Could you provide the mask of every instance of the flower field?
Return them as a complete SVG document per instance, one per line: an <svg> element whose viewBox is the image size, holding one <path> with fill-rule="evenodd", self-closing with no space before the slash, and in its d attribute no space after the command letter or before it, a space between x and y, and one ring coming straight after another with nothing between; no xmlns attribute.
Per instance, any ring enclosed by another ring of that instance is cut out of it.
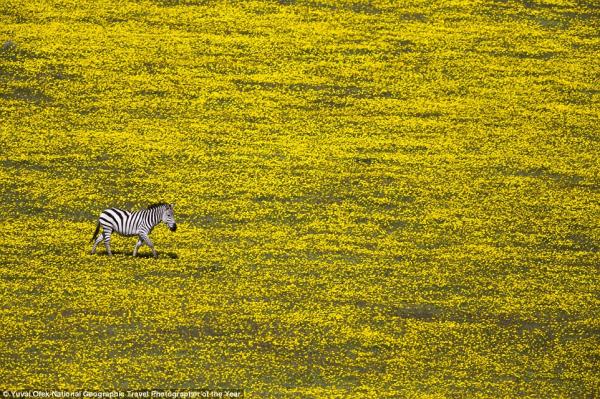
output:
<svg viewBox="0 0 600 399"><path fill-rule="evenodd" d="M600 396L600 252L600 90L600 9L595 2L580 0L468 0L446 1L338 0L220 1L198 0L41 0L2 0L0 8L0 389L244 389L245 397L490 398L591 398ZM107 206L137 210L157 201L175 202L176 233L161 225L150 235L160 256L156 261L147 246L133 259L134 238L113 237L113 257L89 254L97 217Z"/></svg>

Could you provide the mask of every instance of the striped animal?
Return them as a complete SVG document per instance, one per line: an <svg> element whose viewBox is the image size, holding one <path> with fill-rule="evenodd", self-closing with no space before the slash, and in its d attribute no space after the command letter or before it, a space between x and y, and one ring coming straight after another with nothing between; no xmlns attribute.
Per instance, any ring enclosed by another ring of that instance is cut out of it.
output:
<svg viewBox="0 0 600 399"><path fill-rule="evenodd" d="M146 209L134 212L131 212L115 208L110 208L103 211L100 215L98 220L96 229L92 238L94 242L92 249L91 254L95 254L97 245L104 240L108 255L112 255L110 247L110 242L111 234L114 232L124 236L138 236L138 240L134 248L133 255L135 257L140 246L145 243L152 249L153 255L156 259L157 254L153 244L148 236L155 226L162 222L166 223L171 231L176 231L177 226L174 217L173 208L173 204L159 203L148 206ZM102 235L98 235L101 226L103 230Z"/></svg>

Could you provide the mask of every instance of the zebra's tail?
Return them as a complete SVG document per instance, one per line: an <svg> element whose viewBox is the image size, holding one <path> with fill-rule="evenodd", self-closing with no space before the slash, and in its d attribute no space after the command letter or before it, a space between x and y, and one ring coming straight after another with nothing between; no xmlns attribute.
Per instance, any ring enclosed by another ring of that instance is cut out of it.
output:
<svg viewBox="0 0 600 399"><path fill-rule="evenodd" d="M98 221L97 224L96 229L91 240L92 243L96 238L99 232L100 228L100 224Z"/></svg>

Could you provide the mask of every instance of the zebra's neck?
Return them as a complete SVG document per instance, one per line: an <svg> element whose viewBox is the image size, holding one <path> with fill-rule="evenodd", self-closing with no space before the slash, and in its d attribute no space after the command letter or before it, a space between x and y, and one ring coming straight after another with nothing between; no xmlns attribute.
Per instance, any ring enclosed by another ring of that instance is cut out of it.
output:
<svg viewBox="0 0 600 399"><path fill-rule="evenodd" d="M157 225L161 222L162 218L163 211L163 207L160 207L156 208L143 210L140 212L145 212L147 217L146 218L147 221L152 227Z"/></svg>

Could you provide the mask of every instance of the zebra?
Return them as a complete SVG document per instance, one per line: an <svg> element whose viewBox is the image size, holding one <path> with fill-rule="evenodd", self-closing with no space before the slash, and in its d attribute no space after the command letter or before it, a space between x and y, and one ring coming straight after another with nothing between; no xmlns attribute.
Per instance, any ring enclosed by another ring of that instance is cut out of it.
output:
<svg viewBox="0 0 600 399"><path fill-rule="evenodd" d="M94 242L91 252L92 256L96 252L96 248L100 241L104 240L108 255L111 256L110 241L111 234L114 232L124 236L138 236L138 240L134 248L133 254L134 258L137 254L139 247L145 243L152 249L153 255L156 259L157 253L152 242L148 236L155 226L162 222L166 224L171 231L175 232L177 228L173 212L174 204L160 203L150 205L145 209L135 212L131 212L115 208L106 209L100 214L94 234L91 241ZM103 230L102 235L98 235L101 226Z"/></svg>

